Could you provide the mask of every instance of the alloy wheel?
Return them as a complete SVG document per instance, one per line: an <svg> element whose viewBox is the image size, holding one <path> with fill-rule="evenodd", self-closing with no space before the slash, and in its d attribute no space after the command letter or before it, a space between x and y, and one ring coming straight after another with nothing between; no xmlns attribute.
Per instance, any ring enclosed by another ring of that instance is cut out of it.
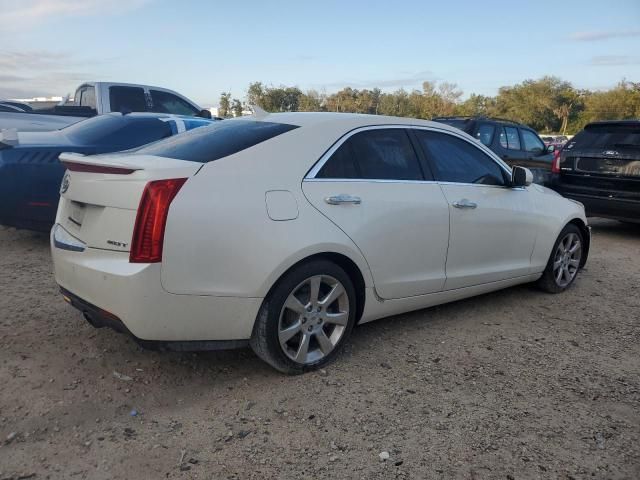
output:
<svg viewBox="0 0 640 480"><path fill-rule="evenodd" d="M326 275L315 275L301 282L287 297L280 314L278 328L278 339L283 352L293 361L300 364L312 364L324 358L334 350L346 330L349 320L350 307L347 293L343 285L336 278Z"/></svg>
<svg viewBox="0 0 640 480"><path fill-rule="evenodd" d="M559 243L555 251L553 267L553 274L555 282L558 286L563 288L569 285L575 277L578 271L580 264L582 252L581 240L577 234L572 232L567 234Z"/></svg>

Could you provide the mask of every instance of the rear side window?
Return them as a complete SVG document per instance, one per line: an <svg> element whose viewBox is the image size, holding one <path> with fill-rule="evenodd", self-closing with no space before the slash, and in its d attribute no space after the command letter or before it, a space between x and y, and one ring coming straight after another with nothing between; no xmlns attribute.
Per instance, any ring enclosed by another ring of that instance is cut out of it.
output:
<svg viewBox="0 0 640 480"><path fill-rule="evenodd" d="M495 131L495 126L488 124L481 124L476 133L476 139L478 140L486 146L490 146L493 140L494 135Z"/></svg>
<svg viewBox="0 0 640 480"><path fill-rule="evenodd" d="M579 133L569 141L567 148L570 149L574 148L615 149L622 149L629 148L640 149L640 123L636 124L613 124L587 125L584 130Z"/></svg>
<svg viewBox="0 0 640 480"><path fill-rule="evenodd" d="M417 130L416 134L426 153L434 171L434 175L437 181L473 184L496 185L501 186L506 184L502 168L492 159L478 148L470 143L452 135L429 131Z"/></svg>
<svg viewBox="0 0 640 480"><path fill-rule="evenodd" d="M204 126L140 148L132 152L204 163L219 159L239 152L294 129L299 127L294 125L250 120L226 120L217 122L210 126Z"/></svg>
<svg viewBox="0 0 640 480"><path fill-rule="evenodd" d="M95 87L91 86L87 86L82 88L79 92L80 98L76 100L78 106L82 106L89 107L96 110L96 104Z"/></svg>
<svg viewBox="0 0 640 480"><path fill-rule="evenodd" d="M316 176L316 178L402 180L423 180L422 172L409 137L404 129L374 129L356 133L344 142L328 160Z"/></svg>
<svg viewBox="0 0 640 480"><path fill-rule="evenodd" d="M196 115L200 112L196 108L176 95L166 92L152 89L150 92L153 106L149 111L164 113L182 115Z"/></svg>
<svg viewBox="0 0 640 480"><path fill-rule="evenodd" d="M110 108L112 112L144 112L148 110L146 100L144 89L139 87L134 87L114 86L109 88L110 96Z"/></svg>
<svg viewBox="0 0 640 480"><path fill-rule="evenodd" d="M499 142L502 147L513 150L520 150L520 141L517 128L511 127L502 127L500 135Z"/></svg>

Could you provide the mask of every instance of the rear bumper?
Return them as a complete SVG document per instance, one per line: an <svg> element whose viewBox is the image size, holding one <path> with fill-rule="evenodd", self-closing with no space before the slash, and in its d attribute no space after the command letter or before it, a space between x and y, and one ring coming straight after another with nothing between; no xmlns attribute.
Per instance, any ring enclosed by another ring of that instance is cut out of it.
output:
<svg viewBox="0 0 640 480"><path fill-rule="evenodd" d="M579 194L571 191L564 191L560 188L557 188L558 193L568 198L576 200L580 202L584 205L587 216L594 217L592 216L634 221L640 221L640 200L634 200L615 198L603 197L592 195Z"/></svg>
<svg viewBox="0 0 640 480"><path fill-rule="evenodd" d="M132 338L141 346L148 349L162 351L207 351L240 348L248 346L249 340L218 340L196 341L170 341L142 340L131 333L123 322L116 316L87 302L70 292L61 287L60 290L65 300L72 306L80 311L89 324L96 328L110 328L117 332L125 334Z"/></svg>
<svg viewBox="0 0 640 480"><path fill-rule="evenodd" d="M140 341L175 342L231 341L246 340L250 338L254 322L263 299L259 298L221 297L198 295L178 295L165 292L160 281L161 264L129 264L128 253L89 248L81 252L57 247L52 237L51 247L56 280L69 299L71 304L87 315L95 326L107 326L131 335Z"/></svg>

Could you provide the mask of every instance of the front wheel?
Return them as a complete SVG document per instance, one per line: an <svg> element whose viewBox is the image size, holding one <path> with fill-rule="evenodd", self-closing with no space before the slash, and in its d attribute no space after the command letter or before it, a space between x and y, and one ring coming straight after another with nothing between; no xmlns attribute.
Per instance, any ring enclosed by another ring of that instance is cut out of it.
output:
<svg viewBox="0 0 640 480"><path fill-rule="evenodd" d="M559 293L565 290L574 282L581 267L584 241L580 230L575 224L569 224L564 227L555 243L543 275L538 281L538 286L545 291L552 293Z"/></svg>
<svg viewBox="0 0 640 480"><path fill-rule="evenodd" d="M353 283L343 269L331 262L324 260L315 260L294 268L283 277L264 301L255 323L250 344L255 353L262 359L281 372L289 374L296 374L322 367L335 359L355 323L356 299Z"/></svg>

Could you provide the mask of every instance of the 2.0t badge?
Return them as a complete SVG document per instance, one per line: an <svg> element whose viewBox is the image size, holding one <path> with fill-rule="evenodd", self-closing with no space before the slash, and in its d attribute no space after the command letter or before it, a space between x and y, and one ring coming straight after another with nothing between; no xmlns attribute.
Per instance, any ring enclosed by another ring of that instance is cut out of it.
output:
<svg viewBox="0 0 640 480"><path fill-rule="evenodd" d="M60 194L62 194L66 193L69 187L70 182L69 178L69 174L70 173L66 172L62 180L61 186L60 189Z"/></svg>

